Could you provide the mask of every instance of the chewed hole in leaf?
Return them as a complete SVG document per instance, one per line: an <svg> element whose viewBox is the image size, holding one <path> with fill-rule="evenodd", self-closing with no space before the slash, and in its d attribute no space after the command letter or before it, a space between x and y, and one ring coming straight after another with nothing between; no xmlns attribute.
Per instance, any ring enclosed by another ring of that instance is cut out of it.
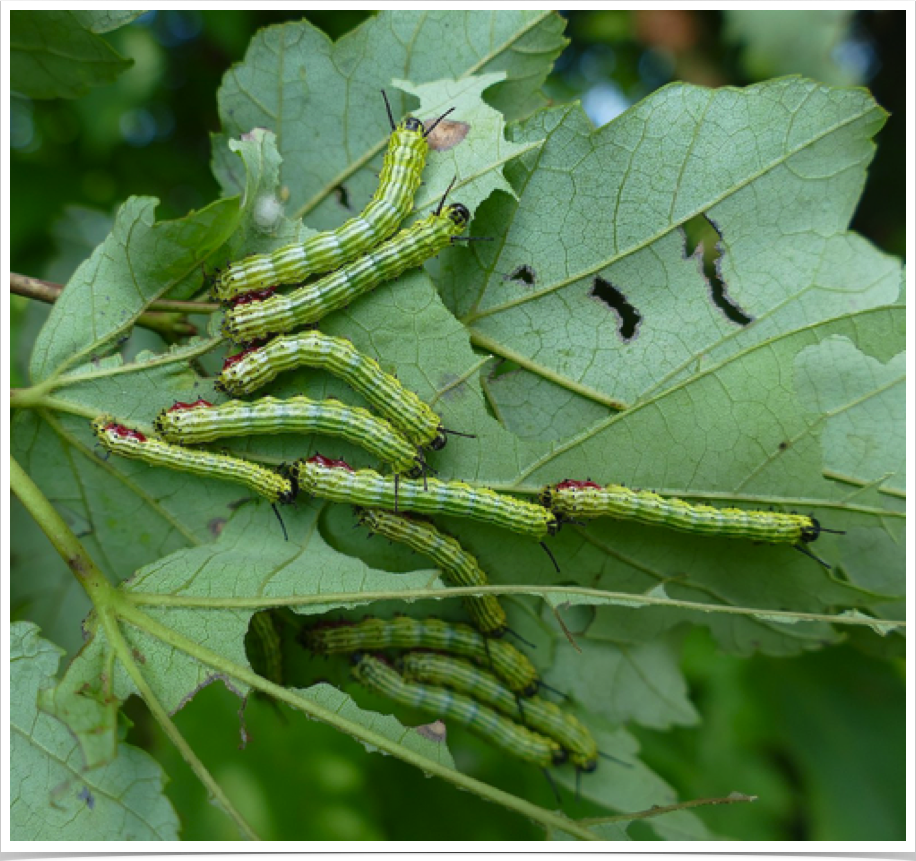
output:
<svg viewBox="0 0 916 861"><path fill-rule="evenodd" d="M685 250L685 257L698 256L702 264L702 271L710 289L710 296L714 305L732 322L742 326L748 325L753 319L728 293L728 286L721 273L723 251L722 244L722 235L717 225L704 213L689 220L684 224Z"/></svg>
<svg viewBox="0 0 916 861"><path fill-rule="evenodd" d="M334 187L333 192L338 203L342 208L351 211L352 209L349 193L345 185L339 185Z"/></svg>
<svg viewBox="0 0 916 861"><path fill-rule="evenodd" d="M501 360L496 362L489 375L489 379L496 379L507 374L515 372L521 369L521 366L516 362L509 360Z"/></svg>
<svg viewBox="0 0 916 861"><path fill-rule="evenodd" d="M514 281L521 285L532 287L536 284L537 278L535 270L526 263L517 267L510 273L503 278L504 281Z"/></svg>
<svg viewBox="0 0 916 861"><path fill-rule="evenodd" d="M635 338L643 317L622 292L608 281L600 277L595 277L588 295L598 300L612 310L617 316L617 327L618 333L622 340L627 342Z"/></svg>

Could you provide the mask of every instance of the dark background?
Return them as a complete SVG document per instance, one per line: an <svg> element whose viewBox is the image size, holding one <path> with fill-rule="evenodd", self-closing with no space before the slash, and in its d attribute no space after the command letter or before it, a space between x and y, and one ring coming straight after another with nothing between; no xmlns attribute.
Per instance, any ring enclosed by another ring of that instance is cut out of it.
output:
<svg viewBox="0 0 916 861"><path fill-rule="evenodd" d="M664 733L632 728L644 746L643 759L676 787L682 799L727 795L731 790L759 795L759 802L697 811L718 835L741 840L887 840L904 838L905 667L888 642L856 634L856 643L793 659L741 658L720 654L704 630L685 633L684 667L703 725ZM28 275L66 280L67 273L50 267L64 236L73 236L74 205L110 213L130 194L160 197L159 219L179 217L219 196L209 168L209 133L219 130L215 93L228 66L241 60L251 37L260 27L301 17L300 13L244 11L200 12L171 11L148 15L105 38L136 65L114 83L76 100L35 101L13 97L11 123L12 269ZM245 715L251 742L241 751L236 698L215 684L177 715L179 727L257 831L267 839L538 839L540 833L527 821L425 777L393 758L370 755L349 738L268 702L252 701ZM893 115L878 137L878 151L853 227L890 254L904 254L905 30L903 12L858 12L831 51L796 51L790 68L778 56L749 58L739 43L728 37L728 22L720 13L692 11L566 13L570 42L546 88L557 102L580 97L598 125L669 81L682 80L708 86L743 85L798 70L831 83L858 81ZM206 798L203 790L139 703L130 703L131 740L152 751L172 778L167 790L180 813L186 839L236 839L232 824ZM457 748L458 763L477 777L550 806L549 789L535 769L507 767L502 755L464 733ZM335 39L358 25L370 12L314 12L305 16ZM13 328L22 320L27 300L13 299ZM651 839L651 831L639 823L629 831L634 838Z"/></svg>

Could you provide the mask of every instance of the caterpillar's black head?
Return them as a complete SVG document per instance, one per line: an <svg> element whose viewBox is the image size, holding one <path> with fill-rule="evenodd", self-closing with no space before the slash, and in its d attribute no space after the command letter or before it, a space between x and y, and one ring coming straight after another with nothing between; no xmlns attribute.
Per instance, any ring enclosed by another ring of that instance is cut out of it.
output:
<svg viewBox="0 0 916 861"><path fill-rule="evenodd" d="M456 203L448 206L444 211L444 215L452 221L458 231L463 231L467 226L470 220L470 214L468 209L461 203Z"/></svg>
<svg viewBox="0 0 916 861"><path fill-rule="evenodd" d="M805 543L809 543L815 541L819 536L821 532L821 527L819 521L813 517L809 517L810 524L802 528L801 535L801 540Z"/></svg>
<svg viewBox="0 0 916 861"><path fill-rule="evenodd" d="M279 470L280 474L288 480L290 484L290 490L280 496L279 501L284 504L290 504L296 501L299 490L298 478L294 469L290 465L283 464Z"/></svg>
<svg viewBox="0 0 916 861"><path fill-rule="evenodd" d="M425 128L423 123L419 119L409 116L402 121L402 125L405 130L412 132L422 132L425 136Z"/></svg>
<svg viewBox="0 0 916 861"><path fill-rule="evenodd" d="M427 474L428 468L422 456L418 454L415 459L415 465L406 472L407 477L413 479L417 479Z"/></svg>
<svg viewBox="0 0 916 861"><path fill-rule="evenodd" d="M443 431L439 431L433 439L428 443L428 447L433 450L438 451L445 447L447 441L447 436Z"/></svg>
<svg viewBox="0 0 916 861"><path fill-rule="evenodd" d="M523 696L528 697L534 696L538 692L539 686L538 680L533 680L526 685L519 693Z"/></svg>
<svg viewBox="0 0 916 861"><path fill-rule="evenodd" d="M597 769L598 763L597 758L590 758L576 762L577 770L584 773L592 773Z"/></svg>

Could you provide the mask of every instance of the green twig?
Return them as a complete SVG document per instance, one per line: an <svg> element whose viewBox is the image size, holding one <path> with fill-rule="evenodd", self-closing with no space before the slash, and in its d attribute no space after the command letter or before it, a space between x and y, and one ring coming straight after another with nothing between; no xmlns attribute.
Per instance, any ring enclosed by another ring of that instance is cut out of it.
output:
<svg viewBox="0 0 916 861"><path fill-rule="evenodd" d="M109 642L152 713L193 771L244 833L252 839L258 838L186 742L157 699L136 665L118 627L117 617L124 606L128 606L123 593L117 590L110 584L69 527L30 477L13 457L11 461L11 487L24 506L47 536L92 600Z"/></svg>
<svg viewBox="0 0 916 861"><path fill-rule="evenodd" d="M10 273L10 290L14 294L35 300L51 304L57 301L66 286L57 283L34 278L17 273ZM151 302L149 306L149 311L164 312L172 312L182 314L205 314L214 313L221 309L219 303L158 299ZM144 325L139 319L137 324ZM141 315L141 319L146 315Z"/></svg>
<svg viewBox="0 0 916 861"><path fill-rule="evenodd" d="M629 813L607 817L593 818L580 820L580 824L592 826L600 824L606 824L646 819L682 810L705 806L755 802L758 796L751 796L740 793L732 793L728 796L716 798L697 799L666 806L654 806L646 810L634 813Z"/></svg>
<svg viewBox="0 0 916 861"><path fill-rule="evenodd" d="M29 513L44 532L62 558L93 601L100 599L105 603L104 598L113 588L67 524L27 473L22 468L15 458L11 458L11 488Z"/></svg>

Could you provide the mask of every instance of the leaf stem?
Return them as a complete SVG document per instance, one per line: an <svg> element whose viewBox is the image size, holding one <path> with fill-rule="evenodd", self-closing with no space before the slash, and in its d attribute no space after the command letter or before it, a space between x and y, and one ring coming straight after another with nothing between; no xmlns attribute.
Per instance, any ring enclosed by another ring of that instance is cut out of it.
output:
<svg viewBox="0 0 916 861"><path fill-rule="evenodd" d="M50 541L94 603L107 604L113 588L62 517L14 457L10 459L11 478L11 488Z"/></svg>
<svg viewBox="0 0 916 861"><path fill-rule="evenodd" d="M530 357L511 349L504 344L474 329L470 328L470 341L474 346L507 360L514 362L524 369L540 376L572 392L615 411L620 412L628 409L628 405L597 390L574 381L548 367L532 361Z"/></svg>
<svg viewBox="0 0 916 861"><path fill-rule="evenodd" d="M579 820L580 824L593 826L593 825L623 822L645 819L673 812L704 806L755 802L758 797L735 792L725 797L697 799L666 806L655 806L643 811L606 817L592 818Z"/></svg>
<svg viewBox="0 0 916 861"><path fill-rule="evenodd" d="M626 606L636 609L651 606L673 607L700 612L750 616L766 621L787 623L812 622L890 629L906 629L906 621L881 619L864 616L847 616L719 605L634 593L614 592L585 587L563 586L490 585L486 586L452 587L445 589L418 589L394 591L367 591L355 593L326 593L311 595L277 597L218 597L211 595L193 596L130 592L125 596L135 606L181 607L215 609L259 609L281 607L330 606L343 604L356 605L387 600L412 601L424 599L442 599L486 595L536 595L547 600L549 596L558 596L548 602L554 607L565 603L598 604L606 603ZM569 598L582 598L571 602Z"/></svg>
<svg viewBox="0 0 916 861"><path fill-rule="evenodd" d="M14 389L10 391L11 408L30 409L42 410L47 409L79 416L92 420L99 415L99 410L90 406L69 401L63 398L59 398L43 394L44 390L40 387Z"/></svg>
<svg viewBox="0 0 916 861"><path fill-rule="evenodd" d="M157 699L136 665L118 627L117 617L124 608L132 609L124 593L114 588L108 581L67 524L22 467L12 457L11 462L11 487L18 497L84 588L92 601L112 649L121 662L153 714L194 772L243 832L251 839L259 839L232 804L187 743Z"/></svg>

